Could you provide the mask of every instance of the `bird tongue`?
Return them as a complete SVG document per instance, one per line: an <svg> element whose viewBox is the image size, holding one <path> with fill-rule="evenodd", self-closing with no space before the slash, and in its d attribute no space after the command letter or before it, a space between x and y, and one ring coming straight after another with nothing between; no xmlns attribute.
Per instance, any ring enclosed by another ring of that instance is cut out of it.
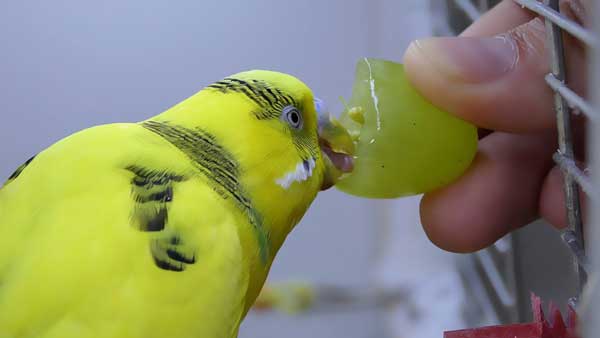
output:
<svg viewBox="0 0 600 338"><path fill-rule="evenodd" d="M352 172L354 168L354 163L352 155L345 152L333 146L325 139L321 138L320 146L325 164L325 174L321 190L325 190L333 186L344 174Z"/></svg>
<svg viewBox="0 0 600 338"><path fill-rule="evenodd" d="M342 153L337 153L326 146L323 146L322 149L323 153L327 156L333 165L339 170L344 173L348 173L352 171L354 167L353 158L349 155Z"/></svg>
<svg viewBox="0 0 600 338"><path fill-rule="evenodd" d="M353 159L353 155L355 151L354 143L347 130L338 120L331 116L325 107L324 103L320 99L315 99L315 108L318 114L318 130L319 140L325 163L325 172L322 189L322 191L334 185L342 175L350 172L354 169Z"/></svg>

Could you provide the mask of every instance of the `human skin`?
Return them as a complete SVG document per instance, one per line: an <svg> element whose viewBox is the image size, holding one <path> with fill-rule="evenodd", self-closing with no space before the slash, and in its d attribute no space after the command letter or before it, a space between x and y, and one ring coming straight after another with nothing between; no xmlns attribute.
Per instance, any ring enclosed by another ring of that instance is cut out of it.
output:
<svg viewBox="0 0 600 338"><path fill-rule="evenodd" d="M472 252L490 245L506 234L527 224L540 217L559 228L567 226L562 185L562 174L552 161L552 155L557 150L556 117L553 106L553 93L543 79L550 70L543 20L509 0L502 2L463 32L459 37L422 39L412 43L405 53L404 62L408 77L417 90L434 104L465 120L473 123L480 128L480 140L477 155L467 172L454 183L424 195L420 208L422 225L431 241L445 250L456 252ZM586 89L586 66L585 49L579 42L565 34L568 85L583 96ZM585 22L584 8L579 1L563 1L561 11L581 23ZM584 120L578 117L574 120L576 140L576 154L584 167Z"/></svg>

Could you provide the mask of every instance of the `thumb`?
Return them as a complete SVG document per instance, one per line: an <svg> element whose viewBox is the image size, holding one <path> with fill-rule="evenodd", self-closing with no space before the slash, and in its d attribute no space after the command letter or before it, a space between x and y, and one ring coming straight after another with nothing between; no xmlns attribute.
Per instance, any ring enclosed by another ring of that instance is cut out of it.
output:
<svg viewBox="0 0 600 338"><path fill-rule="evenodd" d="M492 37L467 37L429 38L413 42L406 51L404 61L409 79L417 89L434 104L445 109L454 114L483 128L508 132L526 132L539 131L553 127L555 122L552 104L552 92L545 82L544 77L549 71L549 65L545 43L545 31L543 22L536 18L503 34Z"/></svg>

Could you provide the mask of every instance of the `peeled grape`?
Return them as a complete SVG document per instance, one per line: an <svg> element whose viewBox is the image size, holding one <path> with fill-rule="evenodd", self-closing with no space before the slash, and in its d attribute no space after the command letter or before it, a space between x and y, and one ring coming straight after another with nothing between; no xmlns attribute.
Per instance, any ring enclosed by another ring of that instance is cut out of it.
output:
<svg viewBox="0 0 600 338"><path fill-rule="evenodd" d="M474 126L443 111L428 102L412 88L407 79L402 65L394 62L365 58L357 64L354 86L348 109L342 113L340 120L354 138L356 147L354 171L338 181L335 186L345 192L355 195L372 198L393 198L427 192L450 183L462 174L473 160L477 145L477 132Z"/></svg>

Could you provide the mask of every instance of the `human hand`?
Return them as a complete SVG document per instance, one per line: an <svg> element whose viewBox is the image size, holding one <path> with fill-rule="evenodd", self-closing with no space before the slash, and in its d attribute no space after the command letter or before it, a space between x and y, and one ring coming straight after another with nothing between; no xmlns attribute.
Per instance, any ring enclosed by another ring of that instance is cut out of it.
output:
<svg viewBox="0 0 600 338"><path fill-rule="evenodd" d="M407 75L417 89L434 104L480 127L480 140L478 152L471 166L463 176L450 185L425 195L421 202L421 219L427 235L438 247L455 252L469 252L478 250L492 244L507 233L531 222L541 216L559 228L567 226L560 169L553 164L552 157L557 148L556 119L553 104L553 91L545 84L544 77L550 70L543 20L510 0L505 0L481 18L457 38L431 38L412 42L404 57ZM566 58L568 73L567 84L581 95L585 92L586 80L585 49L577 40L565 34ZM573 0L561 2L561 11L582 24L585 12L580 1ZM582 117L574 120L576 155L584 162L583 144L585 139Z"/></svg>

